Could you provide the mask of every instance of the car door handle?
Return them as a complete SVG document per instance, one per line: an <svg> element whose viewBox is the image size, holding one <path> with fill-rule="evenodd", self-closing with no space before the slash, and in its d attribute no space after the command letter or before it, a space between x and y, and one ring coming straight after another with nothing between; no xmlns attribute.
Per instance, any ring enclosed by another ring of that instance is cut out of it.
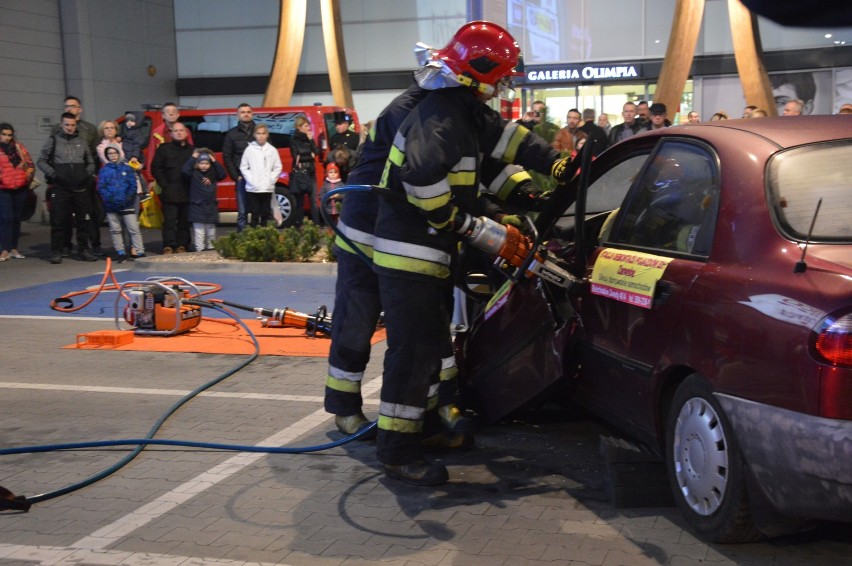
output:
<svg viewBox="0 0 852 566"><path fill-rule="evenodd" d="M653 303L652 304L652 308L658 308L666 302L673 293L674 289L674 284L668 281L661 280L656 283Z"/></svg>

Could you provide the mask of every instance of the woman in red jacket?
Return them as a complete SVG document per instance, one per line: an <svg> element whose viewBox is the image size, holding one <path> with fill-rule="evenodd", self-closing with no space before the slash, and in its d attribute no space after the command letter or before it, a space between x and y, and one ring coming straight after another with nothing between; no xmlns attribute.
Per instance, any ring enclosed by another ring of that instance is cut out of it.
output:
<svg viewBox="0 0 852 566"><path fill-rule="evenodd" d="M17 249L23 210L27 192L33 177L35 169L31 156L24 146L14 139L14 129L9 123L0 123L0 262L5 262L10 258L21 259L25 257Z"/></svg>

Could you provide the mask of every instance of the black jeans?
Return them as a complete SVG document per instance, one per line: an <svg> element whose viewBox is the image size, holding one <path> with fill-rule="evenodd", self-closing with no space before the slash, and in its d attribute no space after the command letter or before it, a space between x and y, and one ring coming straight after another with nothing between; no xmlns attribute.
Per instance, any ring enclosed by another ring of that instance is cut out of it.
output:
<svg viewBox="0 0 852 566"><path fill-rule="evenodd" d="M77 242L80 253L89 248L90 239L91 207L91 199L87 189L83 188L74 190L52 186L48 189L51 206L50 218L51 228L51 250L54 254L61 253L63 249L71 239L70 230L73 215L76 220Z"/></svg>
<svg viewBox="0 0 852 566"><path fill-rule="evenodd" d="M299 226L303 223L304 215L304 198L307 194L309 198L311 219L314 224L319 225L320 221L319 210L317 200L317 188L314 173L307 170L293 170L290 176L290 190L295 199L293 214L294 221L292 225Z"/></svg>
<svg viewBox="0 0 852 566"><path fill-rule="evenodd" d="M244 195L247 215L251 215L249 226L253 227L262 226L266 226L270 219L271 215L271 193L265 192L261 193L249 192L246 191Z"/></svg>
<svg viewBox="0 0 852 566"><path fill-rule="evenodd" d="M175 249L180 246L190 249L190 224L188 220L189 202L162 202L163 216L162 236L164 248L169 247Z"/></svg>
<svg viewBox="0 0 852 566"><path fill-rule="evenodd" d="M26 186L15 189L0 189L0 251L10 251L17 248L20 234L22 214L26 197L29 190Z"/></svg>

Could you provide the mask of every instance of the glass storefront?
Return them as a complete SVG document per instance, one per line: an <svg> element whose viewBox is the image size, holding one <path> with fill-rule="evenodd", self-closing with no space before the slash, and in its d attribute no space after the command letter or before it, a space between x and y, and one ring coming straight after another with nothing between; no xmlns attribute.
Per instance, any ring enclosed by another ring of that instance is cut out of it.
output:
<svg viewBox="0 0 852 566"><path fill-rule="evenodd" d="M621 115L623 104L627 102L652 101L656 88L656 83L639 83L631 84L584 85L565 87L554 86L546 88L540 86L521 88L521 115L535 99L544 101L547 107L549 120L561 127L565 125L565 119L568 111L574 107L581 111L587 108L593 108L598 116L602 113L608 114L610 123L614 125L622 121ZM693 80L688 80L685 86L680 109L669 109L669 120L678 124L681 115L684 121L686 114L693 109Z"/></svg>

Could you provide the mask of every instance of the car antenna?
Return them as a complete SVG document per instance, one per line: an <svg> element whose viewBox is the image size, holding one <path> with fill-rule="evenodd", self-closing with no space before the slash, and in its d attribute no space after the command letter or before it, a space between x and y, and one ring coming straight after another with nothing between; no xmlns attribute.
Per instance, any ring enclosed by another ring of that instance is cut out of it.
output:
<svg viewBox="0 0 852 566"><path fill-rule="evenodd" d="M823 199L821 197L818 201L812 220L802 253L800 260L794 265L794 273L801 273L807 270L807 266L805 258L815 224L821 205Z"/></svg>

